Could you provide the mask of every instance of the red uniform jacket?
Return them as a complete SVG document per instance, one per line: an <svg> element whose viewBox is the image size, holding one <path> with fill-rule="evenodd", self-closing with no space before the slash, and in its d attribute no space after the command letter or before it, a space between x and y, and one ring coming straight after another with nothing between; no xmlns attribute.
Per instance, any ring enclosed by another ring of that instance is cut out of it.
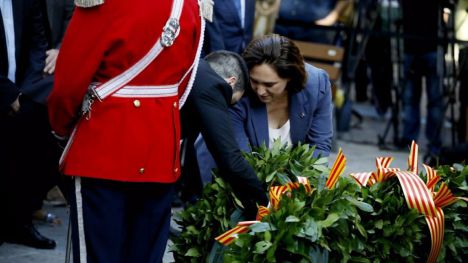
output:
<svg viewBox="0 0 468 263"><path fill-rule="evenodd" d="M175 182L180 174L179 153L180 128L179 117L179 99L187 87L191 74L179 87L179 94L175 96L152 98L136 98L108 97L104 100L93 104L89 120L82 117L77 126L82 100L91 81L103 83L126 70L143 57L157 41L170 14L172 4L171 0L158 1L150 0L111 0L100 6L91 8L76 8L62 44L56 68L54 88L48 100L50 121L53 129L58 136L69 136L76 125L76 131L66 151L62 165L62 172L68 175L132 182ZM127 85L136 86L168 85L178 83L198 57L199 49L199 42L202 31L198 5L196 0L185 0L180 19L180 33L172 46L165 48L159 56L140 74Z"/></svg>

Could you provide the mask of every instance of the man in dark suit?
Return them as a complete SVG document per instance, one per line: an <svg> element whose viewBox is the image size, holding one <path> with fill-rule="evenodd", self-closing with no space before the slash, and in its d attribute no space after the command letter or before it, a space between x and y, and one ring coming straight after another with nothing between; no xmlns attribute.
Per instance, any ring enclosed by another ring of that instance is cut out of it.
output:
<svg viewBox="0 0 468 263"><path fill-rule="evenodd" d="M212 23L207 22L205 32L205 38L203 50L205 55L217 50L226 50L238 53L240 54L246 46L251 40L253 35L253 29L255 9L255 0L214 0L214 14Z"/></svg>
<svg viewBox="0 0 468 263"><path fill-rule="evenodd" d="M231 128L228 106L240 99L244 91L245 85L249 85L248 72L241 57L235 53L226 51L218 51L208 55L205 60L200 60L196 78L191 92L181 112L182 136L187 140L186 161L183 171L185 178L200 179L195 155L194 144L200 133L204 138L208 148L215 160L221 175L232 187L235 193L245 207L245 216L250 219L254 219L257 211L257 205L266 205L268 201L265 192L252 168L242 156ZM197 186L192 183L188 183L190 188L196 188ZM201 191L201 183L198 181L198 192Z"/></svg>
<svg viewBox="0 0 468 263"><path fill-rule="evenodd" d="M55 68L60 46L74 9L74 4L73 0L40 0L43 17L45 32L48 44L45 60L45 65L43 70L45 76L40 85L46 86L44 90L48 90L53 84ZM60 177L57 169L55 175L47 177L50 180L42 180L39 188L43 191L38 191L36 201L33 207L33 218L47 223L60 224L61 220L55 215L43 209L43 199L48 200L48 193L52 193L52 195L58 196L62 195L61 191L66 193L68 185L64 177ZM47 150L52 153L56 161L61 151L55 143L49 143ZM53 187L59 183L59 190ZM63 198L57 201L64 202ZM42 104L45 99L41 99ZM49 192L52 188L53 192Z"/></svg>
<svg viewBox="0 0 468 263"><path fill-rule="evenodd" d="M0 219L0 238L8 242L18 243L38 248L50 249L56 246L54 241L44 237L34 228L31 221L32 205L37 197L38 185L44 179L45 174L52 174L52 170L57 169L56 164L49 163L51 153L44 151L45 145L53 142L48 123L46 108L39 102L44 102L52 85L42 84L46 48L47 44L45 37L43 23L38 0L0 0L0 128L0 208L2 212Z"/></svg>

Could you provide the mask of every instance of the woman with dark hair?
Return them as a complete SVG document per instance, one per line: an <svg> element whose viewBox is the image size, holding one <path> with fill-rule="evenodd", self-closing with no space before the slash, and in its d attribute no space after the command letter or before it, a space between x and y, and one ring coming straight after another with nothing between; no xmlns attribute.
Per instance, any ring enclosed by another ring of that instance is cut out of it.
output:
<svg viewBox="0 0 468 263"><path fill-rule="evenodd" d="M305 63L299 50L295 44L287 38L279 35L273 34L251 41L242 55L249 69L252 90L231 109L232 123L236 138L242 150L248 151L250 146L259 146L264 143L271 147L273 140L280 140L284 144L295 145L299 142L309 144L316 147L315 155L328 156L331 148L332 134L332 103L330 83L327 73L322 70Z"/></svg>
<svg viewBox="0 0 468 263"><path fill-rule="evenodd" d="M328 156L331 148L332 134L332 101L329 77L325 71L304 63L302 55L296 45L288 38L273 34L252 41L244 51L243 56L250 74L251 89L246 87L245 96L236 104L230 108L232 129L241 150L250 151L250 146L257 147L263 144L271 147L274 140L280 140L284 144L295 145L300 142L309 144L316 147L314 156ZM211 177L211 170L216 166L203 140L196 140L195 145L200 174L206 180Z"/></svg>

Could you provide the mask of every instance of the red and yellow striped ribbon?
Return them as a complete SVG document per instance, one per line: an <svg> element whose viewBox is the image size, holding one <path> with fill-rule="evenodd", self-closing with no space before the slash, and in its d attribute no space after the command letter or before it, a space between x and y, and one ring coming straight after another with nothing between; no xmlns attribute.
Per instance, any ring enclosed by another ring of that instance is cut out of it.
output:
<svg viewBox="0 0 468 263"><path fill-rule="evenodd" d="M437 174L436 170L432 169L430 166L423 164L423 166L425 169L427 177L427 180L426 185L430 191L434 191L434 188L437 183L440 179L440 178Z"/></svg>
<svg viewBox="0 0 468 263"><path fill-rule="evenodd" d="M305 189L306 193L311 193L313 190L311 186L308 178L307 177L299 176L297 177L298 181L298 182L290 184L289 184L291 189L295 189L299 188L300 185L303 185Z"/></svg>
<svg viewBox="0 0 468 263"><path fill-rule="evenodd" d="M368 185L368 181L372 175L374 173L372 172L362 172L358 173L351 173L352 178L353 178L357 181L359 185L364 186Z"/></svg>
<svg viewBox="0 0 468 263"><path fill-rule="evenodd" d="M437 193L433 193L436 184L440 179L435 170L424 164L427 175L427 180L426 184L418 175L418 145L413 141L411 146L410 154L408 158L408 171L401 171L397 168L388 168L393 158L391 157L384 157L376 158L377 171L373 172L361 173L352 173L351 176L362 186L371 185L375 183L384 181L394 176L398 179L403 190L408 207L416 209L421 213L425 214L427 223L431 234L431 251L429 256L427 262L436 262L438 256L441 248L444 235L444 215L441 208L454 203L458 197L454 197L446 185L442 183Z"/></svg>
<svg viewBox="0 0 468 263"><path fill-rule="evenodd" d="M409 171L414 172L412 173L418 174L418 163L417 165L418 157L418 146L414 140L413 140L411 145L410 154L408 160L408 166Z"/></svg>
<svg viewBox="0 0 468 263"><path fill-rule="evenodd" d="M325 184L328 189L332 189L335 185L338 180L339 177L343 172L346 166L346 158L343 153L341 147L336 158L336 159L331 169L330 174Z"/></svg>
<svg viewBox="0 0 468 263"><path fill-rule="evenodd" d="M282 186L274 186L270 187L269 195L270 199L270 205L275 209L277 209L278 208L281 197L286 191L290 190L290 186L289 185L286 185Z"/></svg>
<svg viewBox="0 0 468 263"><path fill-rule="evenodd" d="M237 226L224 233L214 239L216 240L220 243L224 245L228 245L232 243L236 238L238 234L244 233L248 232L249 228L249 226L247 225L237 225Z"/></svg>
<svg viewBox="0 0 468 263"><path fill-rule="evenodd" d="M436 206L442 208L452 204L459 200L468 201L468 199L464 197L455 197L444 182L442 182L437 192L434 191L435 185L441 178L437 175L437 171L431 168L430 166L424 165L426 170L427 178L427 186L433 194L433 198Z"/></svg>
<svg viewBox="0 0 468 263"><path fill-rule="evenodd" d="M410 171L401 171L393 173L397 176L402 187L405 198L409 207L412 208L417 209L419 213L423 213L427 216L435 216L436 212L436 208L431 194L423 181L419 176L415 174Z"/></svg>
<svg viewBox="0 0 468 263"><path fill-rule="evenodd" d="M243 221L238 223L236 227L222 234L215 238L219 243L226 246L230 244L234 241L238 234L244 233L248 232L249 226L260 221L263 217L269 214L270 210L269 208L263 206L259 206L256 218L257 221ZM286 192L299 187L299 184L303 184L305 188L308 193L313 192L308 177L297 177L298 182L294 183L289 183L288 185L280 186L271 186L269 192L270 202L269 206L272 206L273 209L278 209L279 203L282 196Z"/></svg>
<svg viewBox="0 0 468 263"><path fill-rule="evenodd" d="M436 214L433 216L426 216L425 218L429 228L431 237L431 250L427 260L427 262L436 262L441 249L444 237L444 230L445 226L443 210L439 206L436 209Z"/></svg>
<svg viewBox="0 0 468 263"><path fill-rule="evenodd" d="M263 206L259 206L256 218L256 220L260 221L262 220L264 216L268 215L270 210L267 207Z"/></svg>
<svg viewBox="0 0 468 263"><path fill-rule="evenodd" d="M351 176L362 186L366 186L366 185L370 186L378 182L381 182L387 180L391 177L395 175L393 173L401 170L398 168L388 168L393 160L393 157L376 157L376 164L377 170L373 172L351 173Z"/></svg>

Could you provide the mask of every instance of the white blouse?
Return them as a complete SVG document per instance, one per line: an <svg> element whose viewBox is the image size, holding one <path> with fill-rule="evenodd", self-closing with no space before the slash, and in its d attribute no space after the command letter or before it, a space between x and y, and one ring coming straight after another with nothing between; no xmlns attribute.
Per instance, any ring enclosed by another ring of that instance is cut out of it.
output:
<svg viewBox="0 0 468 263"><path fill-rule="evenodd" d="M290 121L288 120L283 126L277 129L269 127L269 148L271 149L273 145L275 140L280 140L282 145L292 145L290 130Z"/></svg>

